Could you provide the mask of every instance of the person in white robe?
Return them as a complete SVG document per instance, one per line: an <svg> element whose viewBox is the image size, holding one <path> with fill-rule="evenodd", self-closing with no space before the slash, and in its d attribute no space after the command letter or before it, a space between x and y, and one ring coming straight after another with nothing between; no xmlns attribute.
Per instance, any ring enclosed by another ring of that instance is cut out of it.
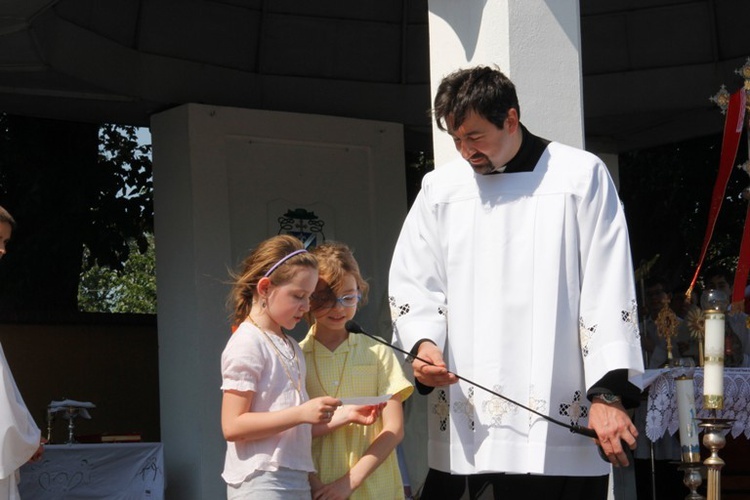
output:
<svg viewBox="0 0 750 500"><path fill-rule="evenodd" d="M535 137L520 122L520 110L512 81L495 68L479 67L455 72L442 80L437 92L434 111L438 126L451 135L462 157L427 174L406 219L394 251L388 283L396 343L431 364L414 359L412 366L419 391L428 395L428 457L430 469L421 498L461 498L468 483L470 498L477 498L489 482L497 499L522 494L529 498L605 498L610 464L599 456L597 443L614 466L629 464L626 449L635 447L637 431L624 408L638 405L639 390L627 380L643 372L634 281L626 222L617 192L604 164L594 154ZM596 430L598 441L571 432L455 377L455 373L562 422Z"/></svg>
<svg viewBox="0 0 750 500"><path fill-rule="evenodd" d="M0 385L2 392L0 399L0 443L2 447L0 453L0 500L14 500L21 499L18 492L19 468L27 462L38 460L42 455L41 432L27 408L17 387L7 362L2 346L0 344ZM15 222L13 218L4 208L0 206L0 259L6 254L6 244L10 239Z"/></svg>

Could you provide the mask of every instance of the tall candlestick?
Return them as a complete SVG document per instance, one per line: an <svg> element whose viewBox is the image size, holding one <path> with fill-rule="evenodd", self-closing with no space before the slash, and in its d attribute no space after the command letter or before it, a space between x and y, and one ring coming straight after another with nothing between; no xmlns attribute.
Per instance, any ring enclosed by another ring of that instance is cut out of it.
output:
<svg viewBox="0 0 750 500"><path fill-rule="evenodd" d="M714 289L704 291L701 300L701 304L704 310L705 317L704 354L704 388L703 392L704 408L709 409L723 409L723 373L725 341L724 337L725 319L725 312L729 301L724 293Z"/></svg>
<svg viewBox="0 0 750 500"><path fill-rule="evenodd" d="M696 415L696 411L693 380L692 376L683 375L675 379L679 419L679 435L682 461L688 463L696 463L700 461L700 446L697 425L695 419Z"/></svg>

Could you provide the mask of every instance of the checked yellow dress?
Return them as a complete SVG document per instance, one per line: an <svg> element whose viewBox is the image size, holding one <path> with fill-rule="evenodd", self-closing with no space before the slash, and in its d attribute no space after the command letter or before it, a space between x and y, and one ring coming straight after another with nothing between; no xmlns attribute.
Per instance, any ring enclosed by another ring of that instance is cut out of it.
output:
<svg viewBox="0 0 750 500"><path fill-rule="evenodd" d="M404 402L411 394L414 388L404 375L402 368L393 352L388 347L362 335L350 335L333 353L315 340L312 328L300 345L304 353L307 367L307 390L311 398L329 395L337 398L394 395ZM369 427L350 423L330 434L313 439L312 452L314 465L322 482L327 484L344 475L361 457L382 429L382 418ZM403 487L395 450L386 459L351 496L351 500L392 499L403 498Z"/></svg>

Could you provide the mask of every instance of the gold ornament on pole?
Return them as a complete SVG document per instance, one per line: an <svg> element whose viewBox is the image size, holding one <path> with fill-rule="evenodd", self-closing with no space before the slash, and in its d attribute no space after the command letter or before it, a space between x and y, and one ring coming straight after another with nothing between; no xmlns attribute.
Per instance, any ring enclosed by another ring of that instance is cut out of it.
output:
<svg viewBox="0 0 750 500"><path fill-rule="evenodd" d="M709 100L715 103L721 110L721 114L726 114L729 104L731 94L729 92L726 88L726 86L722 84L720 89L715 95L710 97Z"/></svg>
<svg viewBox="0 0 750 500"><path fill-rule="evenodd" d="M672 351L672 340L677 334L678 319L676 315L666 303L665 305L658 314L655 322L657 329L657 334L666 340L667 348L667 366L674 366L674 361Z"/></svg>

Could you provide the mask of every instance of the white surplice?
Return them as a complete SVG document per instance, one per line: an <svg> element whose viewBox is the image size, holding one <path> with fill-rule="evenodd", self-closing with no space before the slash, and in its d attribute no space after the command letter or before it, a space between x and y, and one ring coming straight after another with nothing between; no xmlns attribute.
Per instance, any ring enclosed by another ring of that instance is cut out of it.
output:
<svg viewBox="0 0 750 500"><path fill-rule="evenodd" d="M3 391L0 397L0 436L2 448L0 458L0 498L17 498L17 483L15 475L16 471L34 455L40 444L41 432L28 410L16 385L6 359L1 344L0 347L0 385Z"/></svg>
<svg viewBox="0 0 750 500"><path fill-rule="evenodd" d="M390 276L390 297L396 342L408 351L419 339L432 339L443 351L450 370L539 412L570 424L586 426L589 406L585 391L610 371L627 368L631 377L644 371L638 331L635 289L626 222L618 196L605 166L596 156L552 141L532 171L478 176L461 158L426 175L421 190L406 219L394 253ZM555 425L481 389L461 381L453 386L437 388L429 395L428 412L429 436L428 455L430 467L459 474L501 472L575 476L605 475L610 466L600 458L592 440Z"/></svg>

